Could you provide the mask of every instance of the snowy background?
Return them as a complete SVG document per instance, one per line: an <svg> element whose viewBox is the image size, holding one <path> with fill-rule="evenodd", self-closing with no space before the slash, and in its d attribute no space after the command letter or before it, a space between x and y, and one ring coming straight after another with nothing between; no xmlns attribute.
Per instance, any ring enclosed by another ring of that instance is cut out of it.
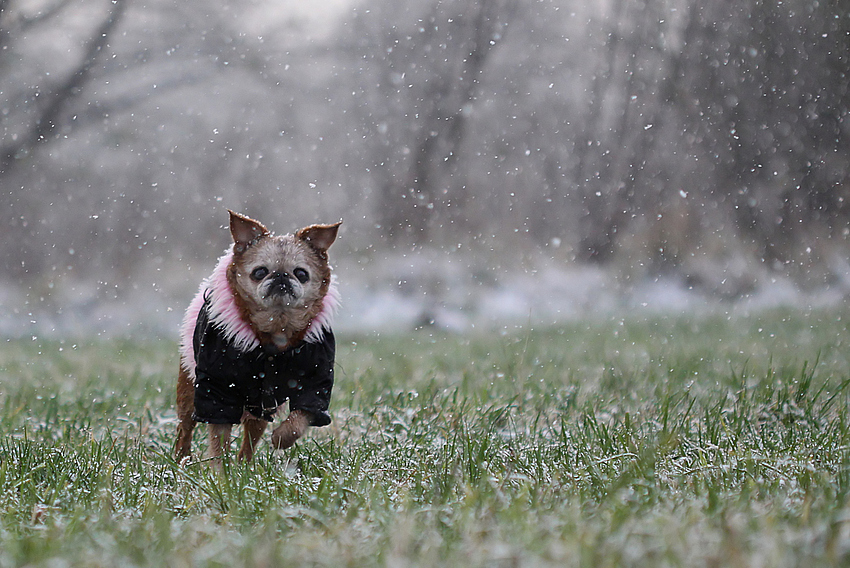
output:
<svg viewBox="0 0 850 568"><path fill-rule="evenodd" d="M458 331L549 325L581 317L619 317L626 312L744 311L780 305L804 307L842 304L850 291L850 2L723 0L570 1L502 0L334 0L317 4L285 0L0 0L0 180L0 331L8 336L77 335L175 336L182 311L229 241L226 207L256 217L281 234L315 222L345 221L331 255L346 303L338 327L348 330L406 330L431 325Z"/></svg>

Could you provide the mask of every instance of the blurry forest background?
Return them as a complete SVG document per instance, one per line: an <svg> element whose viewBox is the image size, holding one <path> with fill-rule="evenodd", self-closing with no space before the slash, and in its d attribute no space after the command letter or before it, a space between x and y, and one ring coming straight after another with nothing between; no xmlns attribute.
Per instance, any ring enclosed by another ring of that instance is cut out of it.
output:
<svg viewBox="0 0 850 568"><path fill-rule="evenodd" d="M256 217L280 233L308 224L344 219L344 231L332 254L346 294L349 317L377 324L387 319L460 328L476 321L474 315L543 319L628 302L647 283L663 284L656 305L684 296L729 303L768 296L844 299L850 287L850 0L604 0L339 0L309 4L293 0L0 0L0 300L4 332L80 326L135 326L155 313L168 330L227 242L226 206Z"/></svg>

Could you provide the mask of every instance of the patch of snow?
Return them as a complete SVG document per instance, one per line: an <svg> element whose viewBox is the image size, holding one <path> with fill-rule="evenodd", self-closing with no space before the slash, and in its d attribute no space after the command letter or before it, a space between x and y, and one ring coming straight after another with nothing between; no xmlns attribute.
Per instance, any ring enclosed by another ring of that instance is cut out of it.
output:
<svg viewBox="0 0 850 568"><path fill-rule="evenodd" d="M613 269L559 263L541 258L522 269L482 266L482 259L442 253L414 255L400 255L341 264L334 268L342 296L342 306L335 320L338 333L403 332L431 326L457 333L514 327L550 327L578 319L622 317L632 314L673 314L741 311L745 313L785 306L807 308L841 305L850 295L850 278L838 279L823 289L802 290L787 278L770 273L759 274L752 289L736 298L689 284L687 278L672 276L626 280ZM183 269L151 273L160 280L146 283L139 278L125 288L80 282L57 282L52 290L23 289L9 281L0 286L0 332L9 337L44 336L177 337L183 313L199 283L188 278L202 273L205 269L187 271ZM163 274L172 274L171 282Z"/></svg>

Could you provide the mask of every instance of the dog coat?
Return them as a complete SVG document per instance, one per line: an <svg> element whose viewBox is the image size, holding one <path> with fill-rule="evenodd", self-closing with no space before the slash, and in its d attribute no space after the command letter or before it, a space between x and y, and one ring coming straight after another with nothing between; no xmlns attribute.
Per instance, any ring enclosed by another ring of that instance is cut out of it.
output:
<svg viewBox="0 0 850 568"><path fill-rule="evenodd" d="M334 281L332 281L320 312L312 322L304 340L297 345L283 351L262 347L252 329L241 317L226 277L227 268L232 260L232 247L219 261L212 275L204 283L187 311L181 334L181 363L194 380L195 391L194 421L216 424L237 424L245 412L270 422L278 408L288 400L290 410L304 410L312 415L312 426L323 426L332 422L328 410L334 378L335 340L331 327L333 315L340 301Z"/></svg>

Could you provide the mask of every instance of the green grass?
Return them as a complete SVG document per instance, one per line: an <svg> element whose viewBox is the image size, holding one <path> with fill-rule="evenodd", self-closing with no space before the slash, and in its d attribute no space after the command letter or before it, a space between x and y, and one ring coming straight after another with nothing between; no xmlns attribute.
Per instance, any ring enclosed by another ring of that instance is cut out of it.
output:
<svg viewBox="0 0 850 568"><path fill-rule="evenodd" d="M200 463L181 468L169 457L175 423L172 403L176 354L171 341L9 341L0 345L0 566L445 566L829 566L850 564L850 457L848 312L775 312L760 316L638 319L574 324L561 329L455 336L433 332L340 338L332 426L315 430L287 452L272 453L265 444L252 464L227 463L224 477ZM196 457L206 445L200 430L195 439Z"/></svg>

